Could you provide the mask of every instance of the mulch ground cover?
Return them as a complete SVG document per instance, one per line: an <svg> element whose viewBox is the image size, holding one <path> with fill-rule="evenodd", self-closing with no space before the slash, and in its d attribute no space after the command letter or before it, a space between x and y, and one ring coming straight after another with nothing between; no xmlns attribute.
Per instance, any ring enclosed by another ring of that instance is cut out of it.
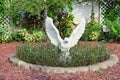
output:
<svg viewBox="0 0 120 80"><path fill-rule="evenodd" d="M22 42L14 42L10 43L4 43L0 44L0 80L120 80L120 61L115 65L113 67L109 67L108 69L96 71L95 72L93 71L84 72L68 73L70 74L66 73L62 74L48 73L44 73L40 71L31 70L25 69L22 67L18 67L10 63L8 59L11 55L16 53L16 46L22 44ZM119 58L120 60L120 43L106 43L107 46L111 52L112 53L116 54ZM95 44L95 42L92 43Z"/></svg>

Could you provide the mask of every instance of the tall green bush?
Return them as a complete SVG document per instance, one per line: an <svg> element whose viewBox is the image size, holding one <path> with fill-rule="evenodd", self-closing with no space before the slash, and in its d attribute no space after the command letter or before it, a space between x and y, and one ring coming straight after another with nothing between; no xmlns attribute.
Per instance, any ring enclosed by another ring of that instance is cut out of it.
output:
<svg viewBox="0 0 120 80"><path fill-rule="evenodd" d="M58 17L58 21L57 19L58 24L55 26L57 27L62 38L69 37L72 31L73 23L73 18L74 18L72 14L64 13L62 11L63 15L59 14Z"/></svg>

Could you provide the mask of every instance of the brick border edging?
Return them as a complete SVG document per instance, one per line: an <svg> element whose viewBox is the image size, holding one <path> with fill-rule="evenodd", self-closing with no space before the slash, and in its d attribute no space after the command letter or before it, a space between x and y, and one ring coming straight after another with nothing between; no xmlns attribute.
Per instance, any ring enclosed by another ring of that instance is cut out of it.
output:
<svg viewBox="0 0 120 80"><path fill-rule="evenodd" d="M117 64L118 60L119 61L118 57L114 54L113 54L109 57L111 58L103 62L91 65L86 66L74 67L54 67L46 66L36 65L24 62L24 61L18 59L16 55L17 54L12 54L14 55L10 56L9 61L15 65L19 66L20 67L24 67L25 69L40 70L43 72L47 72L60 73L74 73L78 71L87 71L91 70L92 71L96 71L100 69L108 69L106 68L111 67L115 64Z"/></svg>

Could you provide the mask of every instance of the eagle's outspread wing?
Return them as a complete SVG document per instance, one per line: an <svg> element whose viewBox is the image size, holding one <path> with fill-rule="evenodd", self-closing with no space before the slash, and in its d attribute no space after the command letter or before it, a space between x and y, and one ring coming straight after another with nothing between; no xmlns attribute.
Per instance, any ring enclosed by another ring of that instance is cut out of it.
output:
<svg viewBox="0 0 120 80"><path fill-rule="evenodd" d="M77 43L82 36L83 32L84 34L85 26L86 22L84 17L81 17L81 22L80 23L74 30L69 38L69 47L72 47L77 44Z"/></svg>
<svg viewBox="0 0 120 80"><path fill-rule="evenodd" d="M58 30L53 23L53 19L49 17L47 17L45 21L46 32L48 36L51 41L51 43L52 43L57 46L59 46L59 43L63 41L61 38Z"/></svg>

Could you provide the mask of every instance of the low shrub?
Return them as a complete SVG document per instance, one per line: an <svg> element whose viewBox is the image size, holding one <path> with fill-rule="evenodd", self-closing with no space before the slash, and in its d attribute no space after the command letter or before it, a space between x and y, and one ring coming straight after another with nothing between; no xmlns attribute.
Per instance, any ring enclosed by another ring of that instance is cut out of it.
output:
<svg viewBox="0 0 120 80"><path fill-rule="evenodd" d="M100 40L102 36L101 35L101 27L99 23L95 22L91 22L93 21L89 22L86 26L85 31L81 39L83 40L90 41Z"/></svg>
<svg viewBox="0 0 120 80"><path fill-rule="evenodd" d="M8 32L8 28L6 27L0 26L0 43L5 42L7 39L7 37L6 33Z"/></svg>
<svg viewBox="0 0 120 80"><path fill-rule="evenodd" d="M12 35L13 42L14 41L24 41L25 39L24 40L25 35L29 34L28 33L26 29L21 29L19 30L14 30L11 35Z"/></svg>
<svg viewBox="0 0 120 80"><path fill-rule="evenodd" d="M32 34L33 34L33 41L35 42L46 41L47 37L43 31L38 31L34 30Z"/></svg>
<svg viewBox="0 0 120 80"><path fill-rule="evenodd" d="M27 43L17 47L17 53L16 53L18 58L26 62L34 64L43 65L50 66L65 67L69 67L84 66L93 64L104 61L110 58L110 53L106 47L106 46L102 44L98 44L94 46L91 46L91 44L84 44L86 43L79 44L76 46L72 48L71 47L70 54L70 55L72 58L71 62L66 62L66 63L59 61L59 60L61 53L59 51L58 47L56 47L50 44L51 45L41 45L38 47L39 46L34 46L30 44Z"/></svg>
<svg viewBox="0 0 120 80"><path fill-rule="evenodd" d="M13 41L22 41L33 42L37 42L46 41L46 36L44 32L40 30L41 31L34 31L34 30L31 32L30 32L25 29L20 29L22 30L16 30L12 32L12 37Z"/></svg>

